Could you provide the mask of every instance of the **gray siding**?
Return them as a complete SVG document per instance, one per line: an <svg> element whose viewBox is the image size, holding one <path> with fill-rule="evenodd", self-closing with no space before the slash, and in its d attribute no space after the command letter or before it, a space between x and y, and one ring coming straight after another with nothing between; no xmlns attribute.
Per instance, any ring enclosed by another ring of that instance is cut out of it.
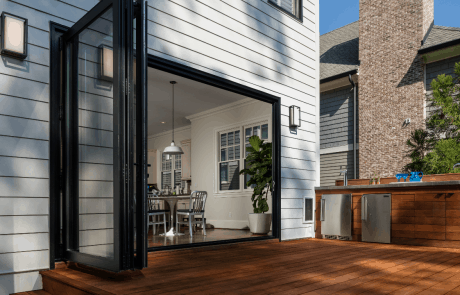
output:
<svg viewBox="0 0 460 295"><path fill-rule="evenodd" d="M442 74L455 76L454 69L455 63L460 62L460 56L432 63L426 65L426 88L428 97L432 97L432 93L431 82L435 79L437 79L438 75ZM426 112L426 117L429 118L432 107L430 107L430 102L427 101Z"/></svg>
<svg viewBox="0 0 460 295"><path fill-rule="evenodd" d="M335 180L343 180L343 175L340 175L341 167L348 170L347 176L349 180L354 178L353 167L354 166L353 159L353 151L349 151L345 152L326 154L322 154L320 158L321 176L321 186L331 186L335 185ZM358 175L359 167L359 157L357 152L357 178L359 178L359 173Z"/></svg>
<svg viewBox="0 0 460 295"><path fill-rule="evenodd" d="M70 26L85 14L87 9L94 6L99 0L16 0L12 1L0 0L0 10L27 18L29 23L28 57L23 61L3 56L0 65L0 292L13 293L41 289L42 283L38 270L49 268L49 92L49 76L50 56L49 25L50 21Z"/></svg>
<svg viewBox="0 0 460 295"><path fill-rule="evenodd" d="M321 93L320 108L320 145L321 149L342 146L350 144L353 144L353 88L350 86ZM357 122L357 133L359 129L359 121ZM358 102L359 93L357 90L357 104ZM358 120L358 109L357 111L357 120Z"/></svg>

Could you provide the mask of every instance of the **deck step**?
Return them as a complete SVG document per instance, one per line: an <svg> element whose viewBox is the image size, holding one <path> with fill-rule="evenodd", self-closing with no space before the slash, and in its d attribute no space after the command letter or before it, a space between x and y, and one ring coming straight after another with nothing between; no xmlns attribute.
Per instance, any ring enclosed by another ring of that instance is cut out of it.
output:
<svg viewBox="0 0 460 295"><path fill-rule="evenodd" d="M37 290L35 291L31 291L18 293L12 294L15 295L51 295L51 294L43 290Z"/></svg>
<svg viewBox="0 0 460 295"><path fill-rule="evenodd" d="M43 284L43 288L48 294L55 295L67 294L70 295L82 295L86 294L97 295L114 295L114 293L109 292L105 291L93 286L86 284L81 281L72 279L59 273L58 273L57 269L53 271L44 271L40 272L42 276Z"/></svg>

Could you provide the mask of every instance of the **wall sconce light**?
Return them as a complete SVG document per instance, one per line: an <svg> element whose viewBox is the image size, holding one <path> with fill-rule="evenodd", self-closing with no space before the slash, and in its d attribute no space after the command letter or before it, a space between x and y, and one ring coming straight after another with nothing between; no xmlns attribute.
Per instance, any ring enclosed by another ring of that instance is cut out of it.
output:
<svg viewBox="0 0 460 295"><path fill-rule="evenodd" d="M100 54L100 67L101 79L104 80L111 82L113 81L114 68L113 67L113 49L109 47L106 45L101 45L99 46Z"/></svg>
<svg viewBox="0 0 460 295"><path fill-rule="evenodd" d="M28 28L28 20L24 18L17 16L4 12L2 12L1 17L1 25L2 29L1 36L1 47L2 49L1 54L7 55L24 60L27 56Z"/></svg>
<svg viewBox="0 0 460 295"><path fill-rule="evenodd" d="M289 109L289 126L292 127L300 127L301 125L301 118L300 113L301 115L300 107L294 106L290 106Z"/></svg>

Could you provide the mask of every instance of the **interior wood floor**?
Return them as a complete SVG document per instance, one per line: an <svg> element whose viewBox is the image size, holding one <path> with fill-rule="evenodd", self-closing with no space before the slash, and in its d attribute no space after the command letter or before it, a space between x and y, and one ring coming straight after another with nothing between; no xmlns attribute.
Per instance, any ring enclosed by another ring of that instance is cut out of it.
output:
<svg viewBox="0 0 460 295"><path fill-rule="evenodd" d="M228 240L245 238L249 238L254 236L249 230L222 229L206 229L206 237L203 233L203 229L199 228L193 233L193 237L190 237L189 231L188 227L184 226L181 227L181 233L185 233L183 235L171 237L160 236L159 234L164 233L163 226L159 226L159 229L157 229L156 235L153 235L152 227L150 227L148 234L149 247L155 247L171 245L177 245L197 243L224 240Z"/></svg>
<svg viewBox="0 0 460 295"><path fill-rule="evenodd" d="M149 253L149 267L141 271L133 272L129 275L114 277L98 275L84 268L79 269L65 268L42 272L46 291L52 294L72 294L59 287L54 287L46 281L58 280L78 285L80 291L89 290L94 294L292 294L460 294L460 249L427 247L313 239L286 242L270 241L247 242L228 245Z"/></svg>

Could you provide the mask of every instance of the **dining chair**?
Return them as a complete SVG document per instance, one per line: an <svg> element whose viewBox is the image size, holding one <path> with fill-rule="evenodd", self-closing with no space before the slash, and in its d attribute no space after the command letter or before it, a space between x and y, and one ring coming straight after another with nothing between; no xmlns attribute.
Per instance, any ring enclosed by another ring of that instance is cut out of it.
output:
<svg viewBox="0 0 460 295"><path fill-rule="evenodd" d="M164 209L160 209L159 203L160 203L158 199L156 199L157 195L153 194L153 196L152 197L148 196L148 204L147 225L147 231L151 225L152 227L153 225L153 235L156 235L156 229L158 225L163 224L164 226L164 230L165 234L167 232L167 228L166 224L169 219L169 211ZM162 216L164 220L157 221L157 216Z"/></svg>
<svg viewBox="0 0 460 295"><path fill-rule="evenodd" d="M193 237L193 232L192 225L201 224L203 228L203 234L206 235L206 221L204 217L205 209L205 205L207 197L207 191L193 191L190 196L189 209L178 209L176 212L176 232L180 232L180 224L188 224L189 227L190 237ZM186 216L188 217L188 221L180 221L179 216L185 217ZM201 216L200 220L195 220L196 216Z"/></svg>

